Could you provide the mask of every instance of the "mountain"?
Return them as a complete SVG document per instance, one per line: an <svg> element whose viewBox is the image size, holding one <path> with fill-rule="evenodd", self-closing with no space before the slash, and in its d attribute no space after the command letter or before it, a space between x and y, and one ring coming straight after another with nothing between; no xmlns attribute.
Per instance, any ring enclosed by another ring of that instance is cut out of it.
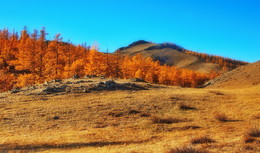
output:
<svg viewBox="0 0 260 153"><path fill-rule="evenodd" d="M243 62L230 59L222 57L199 53L187 50L182 47L172 43L161 43L159 44L142 40L141 40L134 42L126 47L122 47L115 51L125 56L127 56L125 55L131 56L135 55L139 53L146 57L152 57L155 61L159 60L161 64L165 64L178 67L181 68L185 68L201 72L205 72L208 73L213 71L218 72L222 72L230 70L237 67L238 66L243 65L248 63L244 62Z"/></svg>
<svg viewBox="0 0 260 153"><path fill-rule="evenodd" d="M242 66L224 74L208 82L210 88L231 88L248 87L255 86L260 84L260 61L257 62L248 64L249 65Z"/></svg>

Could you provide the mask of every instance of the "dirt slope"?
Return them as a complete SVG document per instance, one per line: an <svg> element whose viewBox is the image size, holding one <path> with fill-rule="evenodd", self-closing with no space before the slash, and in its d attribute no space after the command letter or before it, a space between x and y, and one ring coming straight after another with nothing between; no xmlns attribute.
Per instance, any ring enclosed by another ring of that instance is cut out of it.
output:
<svg viewBox="0 0 260 153"><path fill-rule="evenodd" d="M116 51L120 51L122 55L129 55L131 56L136 54L139 53L146 57L151 57L155 60L159 60L161 64L173 65L174 66L181 68L187 68L193 70L207 73L212 71L220 71L220 70L217 64L210 63L204 62L206 61L200 58L200 57L182 52L181 51L182 48L174 44L169 43L157 44L149 42L143 41L138 41L133 43L126 47L122 47Z"/></svg>
<svg viewBox="0 0 260 153"><path fill-rule="evenodd" d="M246 87L255 86L260 84L260 61L253 63L243 66L242 66L224 74L208 82L210 85L207 87L214 88L233 88Z"/></svg>

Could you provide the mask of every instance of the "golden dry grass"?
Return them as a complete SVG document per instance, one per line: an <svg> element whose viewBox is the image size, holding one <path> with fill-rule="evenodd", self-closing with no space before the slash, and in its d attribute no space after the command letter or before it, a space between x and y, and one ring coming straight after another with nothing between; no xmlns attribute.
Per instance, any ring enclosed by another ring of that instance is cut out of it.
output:
<svg viewBox="0 0 260 153"><path fill-rule="evenodd" d="M196 110L196 108L184 103L180 103L179 105L179 109L182 110L186 111L187 110Z"/></svg>
<svg viewBox="0 0 260 153"><path fill-rule="evenodd" d="M192 146L185 146L181 147L173 148L165 152L166 153L209 153L206 151L202 150L193 148Z"/></svg>
<svg viewBox="0 0 260 153"><path fill-rule="evenodd" d="M227 88L234 89L241 88L243 89L248 88L254 86L258 86L260 83L260 61L258 61L253 63L252 63L242 66L222 75L214 79L213 79L212 83L214 83L208 87L210 88Z"/></svg>
<svg viewBox="0 0 260 153"><path fill-rule="evenodd" d="M254 126L249 129L247 134L252 137L260 137L260 128L258 126Z"/></svg>
<svg viewBox="0 0 260 153"><path fill-rule="evenodd" d="M222 122L227 122L228 120L228 118L226 114L224 113L217 112L214 114L214 118L219 121Z"/></svg>
<svg viewBox="0 0 260 153"><path fill-rule="evenodd" d="M151 153L164 152L170 148L179 148L182 146L189 145L191 139L200 135L208 135L214 138L215 143L197 144L195 148L211 152L256 152L260 149L257 141L245 144L241 139L246 131L251 127L257 124L259 120L251 116L258 114L260 110L259 101L260 94L259 92L260 86L258 85L250 88L230 89L216 89L224 95L211 94L212 89L193 89L176 87L164 86L147 90L133 91L103 91L80 94L27 96L19 93L15 94L5 93L0 93L0 152L6 151L29 152L109 152L113 153L124 152L128 153L132 152ZM224 112L233 121L222 123L216 120L212 116L212 112ZM197 109L185 112L178 107L182 103ZM162 119L168 120L177 119L181 122L172 122L168 125L161 121ZM157 123L153 121L156 116L159 120Z"/></svg>
<svg viewBox="0 0 260 153"><path fill-rule="evenodd" d="M198 137L191 139L191 143L194 144L199 144L208 143L212 143L217 142L208 136L200 136L202 137Z"/></svg>

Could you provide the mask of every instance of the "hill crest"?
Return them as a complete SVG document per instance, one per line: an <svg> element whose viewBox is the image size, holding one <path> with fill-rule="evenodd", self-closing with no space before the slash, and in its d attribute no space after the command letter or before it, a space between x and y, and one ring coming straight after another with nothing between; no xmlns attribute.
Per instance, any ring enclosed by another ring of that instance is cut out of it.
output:
<svg viewBox="0 0 260 153"><path fill-rule="evenodd" d="M207 73L209 73L213 71L220 73L226 72L242 65L244 65L248 63L218 56L195 52L193 51L187 50L184 48L176 44L172 43L159 43L159 44L142 40L141 40L134 42L127 46L128 47L122 47L115 51L118 52L124 56L128 55L129 56L133 56L137 54L141 54L145 57L151 57L155 61L159 61L161 65L167 64L165 65L175 66L181 68L191 69L192 70Z"/></svg>
<svg viewBox="0 0 260 153"><path fill-rule="evenodd" d="M260 79L259 81L260 75L260 61L257 62L248 64L235 69L224 74L206 83L206 84L210 85L207 87L212 88L229 88L248 87L255 86L260 84Z"/></svg>

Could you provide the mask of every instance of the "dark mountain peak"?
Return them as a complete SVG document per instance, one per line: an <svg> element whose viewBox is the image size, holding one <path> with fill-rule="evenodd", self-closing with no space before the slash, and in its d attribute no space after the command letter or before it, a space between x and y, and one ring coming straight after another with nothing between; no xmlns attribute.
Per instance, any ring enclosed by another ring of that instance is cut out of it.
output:
<svg viewBox="0 0 260 153"><path fill-rule="evenodd" d="M137 41L136 41L132 43L126 47L122 47L118 49L119 51L122 50L126 49L139 45L143 44L152 43L144 40L139 40Z"/></svg>
<svg viewBox="0 0 260 153"><path fill-rule="evenodd" d="M143 40L139 40L137 41L136 41L132 43L129 45L127 46L130 47L131 47L142 44L150 43L150 42Z"/></svg>
<svg viewBox="0 0 260 153"><path fill-rule="evenodd" d="M173 49L179 51L183 50L184 48L176 44L172 43L160 43L160 44L146 48L147 49L143 49L145 50L148 51L146 50L160 49L168 48Z"/></svg>

